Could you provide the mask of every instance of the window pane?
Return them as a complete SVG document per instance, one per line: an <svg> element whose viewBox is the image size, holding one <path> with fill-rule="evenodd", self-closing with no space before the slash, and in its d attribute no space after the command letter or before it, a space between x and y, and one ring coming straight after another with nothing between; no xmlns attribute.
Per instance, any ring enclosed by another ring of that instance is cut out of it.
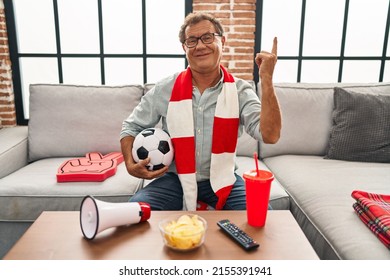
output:
<svg viewBox="0 0 390 280"><path fill-rule="evenodd" d="M282 0L264 0L263 9L262 34L262 44L259 48L266 50L271 50L273 38L278 36L278 56L285 56L298 55L300 30L301 6L301 0L292 0L288 1Z"/></svg>
<svg viewBox="0 0 390 280"><path fill-rule="evenodd" d="M143 63L141 58L106 58L105 61L105 81L107 85L112 85L135 84L143 84Z"/></svg>
<svg viewBox="0 0 390 280"><path fill-rule="evenodd" d="M42 0L38 1L22 0L13 0L14 7L19 53L55 53L56 51L55 28L54 21L52 0ZM39 11L39 17L37 14L33 15L31 14L36 12Z"/></svg>
<svg viewBox="0 0 390 280"><path fill-rule="evenodd" d="M305 23L304 38L303 55L308 56L336 56L340 55L342 31L343 29L344 7L345 5L344 1L334 0L329 0L325 1L306 1Z"/></svg>
<svg viewBox="0 0 390 280"><path fill-rule="evenodd" d="M390 36L389 36L387 44L387 49L386 54L389 58L390 54Z"/></svg>
<svg viewBox="0 0 390 280"><path fill-rule="evenodd" d="M102 0L103 23L104 53L116 53L121 54L128 53L142 53L142 2L138 1L118 0L114 1L110 0Z"/></svg>
<svg viewBox="0 0 390 280"><path fill-rule="evenodd" d="M185 15L185 11L184 7L185 1L177 0L146 0L146 11L147 53L160 54L182 54L183 52L178 36L180 28L183 22Z"/></svg>
<svg viewBox="0 0 390 280"><path fill-rule="evenodd" d="M278 60L278 61L275 67L273 78L274 82L280 83L283 82L296 82L297 80L297 74L298 62L295 60Z"/></svg>
<svg viewBox="0 0 390 280"><path fill-rule="evenodd" d="M21 82L24 113L26 119L30 118L29 117L29 85L35 83L58 83L58 67L56 58L20 58L19 60L21 76ZM37 71L37 65L39 65L39 71Z"/></svg>
<svg viewBox="0 0 390 280"><path fill-rule="evenodd" d="M344 61L343 70L342 81L345 82L363 82L361 83L368 82L378 82L379 80L380 65L380 61Z"/></svg>
<svg viewBox="0 0 390 280"><path fill-rule="evenodd" d="M339 61L331 61L325 60L327 61L319 60L303 60L302 63L301 78L301 82L321 83L334 82L338 82Z"/></svg>
<svg viewBox="0 0 390 280"><path fill-rule="evenodd" d="M62 53L100 53L99 42L99 29L97 4L97 0L58 0L59 19L61 40L61 49Z"/></svg>
<svg viewBox="0 0 390 280"><path fill-rule="evenodd" d="M385 31L387 14L389 2L388 0L377 0L371 3L373 4L368 6L368 2L364 0L356 0L354 1L350 1L348 21L345 51L345 56L378 56L382 55L383 47L383 43Z"/></svg>
<svg viewBox="0 0 390 280"><path fill-rule="evenodd" d="M72 84L95 85L101 85L100 63L100 59L96 58L65 58L62 60L63 72L63 77L64 83Z"/></svg>
<svg viewBox="0 0 390 280"><path fill-rule="evenodd" d="M147 61L147 83L155 83L163 78L164 78L177 72L181 72L181 71L185 70L185 59L183 58L149 58Z"/></svg>
<svg viewBox="0 0 390 280"><path fill-rule="evenodd" d="M383 82L390 82L390 61L387 61L385 64L385 69L383 78Z"/></svg>

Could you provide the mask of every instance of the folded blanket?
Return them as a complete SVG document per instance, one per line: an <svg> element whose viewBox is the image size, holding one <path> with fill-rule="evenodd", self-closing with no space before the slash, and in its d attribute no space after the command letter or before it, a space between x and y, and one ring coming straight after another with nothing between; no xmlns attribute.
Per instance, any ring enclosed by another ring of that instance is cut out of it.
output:
<svg viewBox="0 0 390 280"><path fill-rule="evenodd" d="M390 248L390 239L386 236L375 222L371 220L365 212L363 208L362 208L357 202L353 204L354 211L355 210L359 217L367 226L379 239L389 250Z"/></svg>
<svg viewBox="0 0 390 280"><path fill-rule="evenodd" d="M390 249L390 195L378 194L356 190L352 192L352 197L357 200L353 205L354 210L355 210L359 217L368 227L381 241L386 247Z"/></svg>

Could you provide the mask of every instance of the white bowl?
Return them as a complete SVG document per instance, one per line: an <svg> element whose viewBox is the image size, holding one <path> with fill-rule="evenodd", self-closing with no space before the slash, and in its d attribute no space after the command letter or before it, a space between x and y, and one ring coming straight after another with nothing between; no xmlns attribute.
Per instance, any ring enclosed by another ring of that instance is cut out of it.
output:
<svg viewBox="0 0 390 280"><path fill-rule="evenodd" d="M200 247L204 243L207 227L207 223L205 219L198 215L194 214L180 214L165 219L160 222L159 225L160 232L162 236L164 244L168 247L176 250L185 251L191 250Z"/></svg>

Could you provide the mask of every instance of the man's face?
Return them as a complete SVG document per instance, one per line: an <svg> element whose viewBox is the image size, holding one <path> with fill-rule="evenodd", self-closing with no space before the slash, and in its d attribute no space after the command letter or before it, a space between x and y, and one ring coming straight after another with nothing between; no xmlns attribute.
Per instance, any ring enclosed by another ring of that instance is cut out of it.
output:
<svg viewBox="0 0 390 280"><path fill-rule="evenodd" d="M222 49L225 41L225 37L221 36L215 36L214 41L210 44L205 44L199 39L196 46L192 48L188 48L184 43L183 48L186 53L187 60L192 70L204 74L210 72L214 70L219 67L220 61L222 54ZM196 24L188 27L187 28L185 33L186 35L186 39L190 37L199 37L207 33L216 33L216 30L214 26L209 20L204 20Z"/></svg>

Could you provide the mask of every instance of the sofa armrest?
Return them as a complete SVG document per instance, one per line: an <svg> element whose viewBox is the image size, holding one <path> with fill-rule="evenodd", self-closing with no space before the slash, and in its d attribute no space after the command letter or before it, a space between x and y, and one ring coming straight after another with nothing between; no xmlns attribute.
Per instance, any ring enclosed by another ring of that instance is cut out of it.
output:
<svg viewBox="0 0 390 280"><path fill-rule="evenodd" d="M0 179L28 164L28 126L18 126L16 127L4 128L0 129L0 167Z"/></svg>

